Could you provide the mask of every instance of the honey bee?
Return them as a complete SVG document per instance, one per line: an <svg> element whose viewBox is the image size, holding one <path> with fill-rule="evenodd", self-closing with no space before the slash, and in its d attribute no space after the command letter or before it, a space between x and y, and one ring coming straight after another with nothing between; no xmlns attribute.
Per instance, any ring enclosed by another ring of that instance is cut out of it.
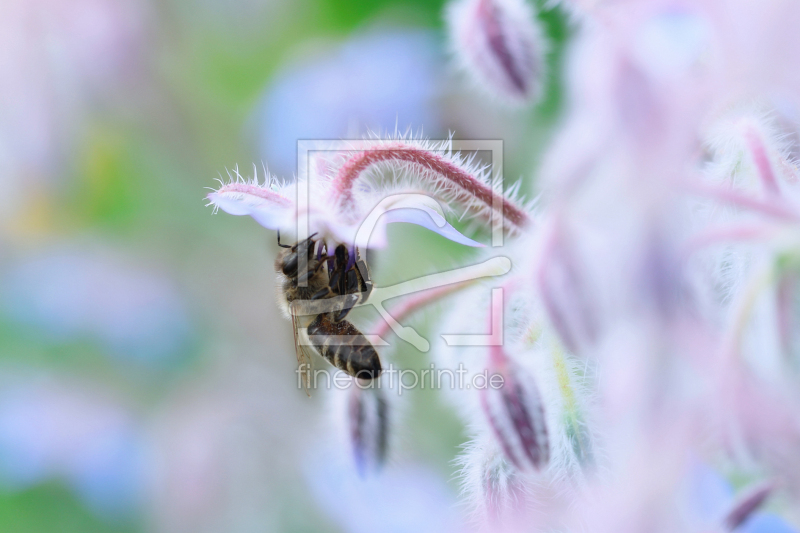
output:
<svg viewBox="0 0 800 533"><path fill-rule="evenodd" d="M275 266L279 279L279 301L292 319L298 361L303 371L304 384L307 390L312 358L304 350L309 344L327 361L351 376L366 380L376 379L382 372L381 363L376 350L363 334L345 318L354 306L367 300L372 289L367 263L360 257L357 249L349 250L343 245L338 245L332 255L328 255L326 245L315 241L312 236L291 246L281 244L278 235L278 243L283 249L276 259ZM333 305L317 306L326 308L318 313L314 312L313 302L331 304L322 300L338 299ZM292 302L303 303L310 314L299 314ZM306 335L310 343L302 342Z"/></svg>

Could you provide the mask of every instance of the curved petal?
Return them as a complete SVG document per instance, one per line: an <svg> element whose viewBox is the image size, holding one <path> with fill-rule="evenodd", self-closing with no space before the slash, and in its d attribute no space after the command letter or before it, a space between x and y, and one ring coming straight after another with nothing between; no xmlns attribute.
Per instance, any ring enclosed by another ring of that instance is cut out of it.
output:
<svg viewBox="0 0 800 533"><path fill-rule="evenodd" d="M359 226L344 225L332 212L321 210L309 210L309 226L323 238L327 236L338 242L354 242L357 246L381 248L387 245L386 225L390 223L403 222L417 224L460 244L475 247L485 246L460 233L446 221L441 206L432 198L423 194L406 193L386 197L370 211ZM293 201L270 188L248 183L229 183L206 197L216 207L232 215L249 215L267 229L292 229L296 216L296 208Z"/></svg>
<svg viewBox="0 0 800 533"><path fill-rule="evenodd" d="M390 223L402 222L416 224L439 234L448 239L460 244L475 247L485 246L463 235L445 220L441 207L435 200L424 194L413 194L409 193L390 196L382 200L364 219L358 228L354 239L357 246L379 248L386 246L386 225Z"/></svg>
<svg viewBox="0 0 800 533"><path fill-rule="evenodd" d="M206 196L212 205L232 215L248 215L252 217L261 225L269 229L277 229L289 222L294 212L294 202L284 196L269 188L247 183L231 183L223 186L218 190Z"/></svg>
<svg viewBox="0 0 800 533"><path fill-rule="evenodd" d="M428 208L423 206L418 208L399 208L388 211L384 216L385 223L402 222L416 224L437 233L446 238L457 243L473 247L483 247L486 246L469 238L459 232L441 216Z"/></svg>

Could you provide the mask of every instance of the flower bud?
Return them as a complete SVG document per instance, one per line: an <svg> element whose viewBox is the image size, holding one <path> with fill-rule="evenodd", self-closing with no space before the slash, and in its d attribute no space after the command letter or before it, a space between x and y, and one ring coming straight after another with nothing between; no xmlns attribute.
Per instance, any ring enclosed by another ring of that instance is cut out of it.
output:
<svg viewBox="0 0 800 533"><path fill-rule="evenodd" d="M464 494L468 500L472 521L480 526L477 530L488 533L498 531L508 533L512 531L531 530L530 517L526 514L529 507L529 491L526 487L526 475L509 463L492 434L482 432L474 437L464 446L465 452L459 459ZM525 529L519 528L520 522L525 522Z"/></svg>
<svg viewBox="0 0 800 533"><path fill-rule="evenodd" d="M451 3L448 12L449 33L455 53L465 69L475 80L492 94L504 100L519 103L528 102L540 97L543 68L543 56L544 46L532 10L521 0L462 0Z"/></svg>
<svg viewBox="0 0 800 533"><path fill-rule="evenodd" d="M384 463L388 447L388 404L381 390L376 388L356 386L351 389L348 404L349 435L356 466L360 474L364 475L368 470L380 468Z"/></svg>
<svg viewBox="0 0 800 533"><path fill-rule="evenodd" d="M503 375L503 384L498 388L490 387L481 390L481 404L493 431L504 453L510 462L520 469L526 469L529 465L538 470L546 465L549 459L549 446L547 425L541 396L535 382L518 367L510 365L500 347L492 347L492 365L490 373Z"/></svg>

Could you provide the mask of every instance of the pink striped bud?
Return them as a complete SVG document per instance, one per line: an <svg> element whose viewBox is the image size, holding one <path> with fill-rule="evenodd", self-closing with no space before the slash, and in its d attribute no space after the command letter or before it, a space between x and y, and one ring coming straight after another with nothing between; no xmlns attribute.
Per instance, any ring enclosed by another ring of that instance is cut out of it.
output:
<svg viewBox="0 0 800 533"><path fill-rule="evenodd" d="M351 389L348 404L349 433L356 466L360 474L364 475L368 470L377 469L383 465L386 457L388 446L388 405L381 390L374 388L363 388L356 386Z"/></svg>
<svg viewBox="0 0 800 533"><path fill-rule="evenodd" d="M504 453L510 462L520 469L526 469L529 465L538 470L546 465L549 459L549 441L544 409L540 393L533 379L508 361L500 346L492 347L489 375L500 374L503 378L502 386L496 388L491 386L481 390L481 404L491 427Z"/></svg>
<svg viewBox="0 0 800 533"><path fill-rule="evenodd" d="M458 0L450 4L447 14L450 35L455 54L467 72L490 93L504 100L516 103L530 102L540 96L544 65L543 55L544 46L536 20L531 8L523 0Z"/></svg>

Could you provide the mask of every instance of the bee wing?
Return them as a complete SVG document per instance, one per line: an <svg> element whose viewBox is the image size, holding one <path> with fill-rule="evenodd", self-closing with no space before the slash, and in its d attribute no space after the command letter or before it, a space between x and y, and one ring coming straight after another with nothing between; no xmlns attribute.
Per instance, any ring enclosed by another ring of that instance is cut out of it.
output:
<svg viewBox="0 0 800 533"><path fill-rule="evenodd" d="M293 328L294 340L296 351L296 355L298 363L298 372L300 372L305 392L310 398L309 385L310 379L313 368L313 359L307 350L307 348L304 344L300 342L300 334L297 322L296 316L293 312L291 315Z"/></svg>

